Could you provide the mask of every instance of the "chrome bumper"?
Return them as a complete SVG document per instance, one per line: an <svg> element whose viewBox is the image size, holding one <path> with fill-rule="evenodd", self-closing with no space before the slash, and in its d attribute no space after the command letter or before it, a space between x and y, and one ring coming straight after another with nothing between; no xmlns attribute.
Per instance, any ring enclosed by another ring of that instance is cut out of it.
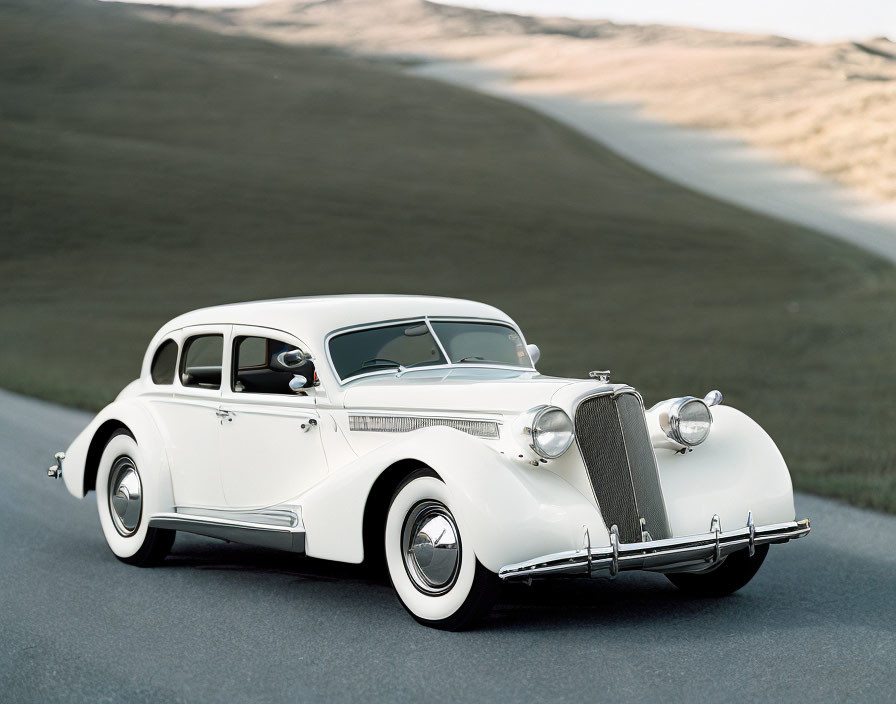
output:
<svg viewBox="0 0 896 704"><path fill-rule="evenodd" d="M723 533L717 515L712 518L710 532L701 535L625 544L618 543L618 534L611 529L611 546L592 548L586 530L583 549L543 556L524 562L505 566L499 570L499 577L506 581L523 580L554 576L590 576L607 573L612 577L622 570L684 571L710 566L734 551L746 549L752 553L756 545L786 542L807 535L810 531L809 519L793 522L755 527L749 513L746 527Z"/></svg>

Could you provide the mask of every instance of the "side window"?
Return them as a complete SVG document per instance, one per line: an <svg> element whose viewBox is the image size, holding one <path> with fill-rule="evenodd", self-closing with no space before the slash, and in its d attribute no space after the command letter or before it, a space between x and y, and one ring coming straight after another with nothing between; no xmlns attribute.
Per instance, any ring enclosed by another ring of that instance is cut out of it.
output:
<svg viewBox="0 0 896 704"><path fill-rule="evenodd" d="M277 362L277 355L299 349L293 345L269 338L244 336L236 338L234 342L232 390L239 393L293 394L289 387L289 383L295 374L302 374L305 369L297 368L293 371L286 371Z"/></svg>
<svg viewBox="0 0 896 704"><path fill-rule="evenodd" d="M167 339L156 350L151 366L151 378L153 383L157 385L169 385L174 383L178 350L177 344L173 340Z"/></svg>
<svg viewBox="0 0 896 704"><path fill-rule="evenodd" d="M223 335L212 334L196 336L188 339L185 344L181 369L181 381L184 386L211 389L219 389L221 384L223 348Z"/></svg>

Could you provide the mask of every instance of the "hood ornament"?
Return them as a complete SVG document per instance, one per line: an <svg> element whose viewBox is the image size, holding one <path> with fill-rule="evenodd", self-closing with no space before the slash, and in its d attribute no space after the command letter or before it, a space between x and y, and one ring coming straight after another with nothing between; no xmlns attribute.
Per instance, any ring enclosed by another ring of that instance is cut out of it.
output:
<svg viewBox="0 0 896 704"><path fill-rule="evenodd" d="M589 372L589 377L603 383L607 383L610 381L611 371L609 370L601 370L599 371L593 371Z"/></svg>

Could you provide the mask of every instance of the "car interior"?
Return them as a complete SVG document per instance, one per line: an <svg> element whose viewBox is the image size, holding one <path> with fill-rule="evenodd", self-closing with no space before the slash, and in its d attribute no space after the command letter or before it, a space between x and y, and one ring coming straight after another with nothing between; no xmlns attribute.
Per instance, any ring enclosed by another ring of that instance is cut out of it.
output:
<svg viewBox="0 0 896 704"><path fill-rule="evenodd" d="M296 346L269 338L251 337L237 337L234 342L234 356L232 389L236 392L283 394L292 394L289 384L295 375L303 375L308 380L306 386L313 385L314 366L308 359L296 366L286 366L281 360L283 353L298 350Z"/></svg>

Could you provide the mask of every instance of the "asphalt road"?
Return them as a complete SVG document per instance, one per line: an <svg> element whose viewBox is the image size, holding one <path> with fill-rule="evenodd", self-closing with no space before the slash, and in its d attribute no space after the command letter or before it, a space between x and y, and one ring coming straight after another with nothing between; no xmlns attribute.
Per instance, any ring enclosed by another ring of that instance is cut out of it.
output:
<svg viewBox="0 0 896 704"><path fill-rule="evenodd" d="M893 701L896 694L896 519L807 496L798 497L798 513L814 519L810 537L773 548L761 572L741 593L722 600L687 600L659 575L622 574L618 579L513 585L487 621L475 632L441 633L420 627L403 611L388 585L355 568L180 534L171 556L161 568L139 569L119 563L106 547L98 523L94 495L79 503L45 473L54 452L65 447L90 416L0 391L0 701L9 702L396 701L679 701Z"/></svg>

